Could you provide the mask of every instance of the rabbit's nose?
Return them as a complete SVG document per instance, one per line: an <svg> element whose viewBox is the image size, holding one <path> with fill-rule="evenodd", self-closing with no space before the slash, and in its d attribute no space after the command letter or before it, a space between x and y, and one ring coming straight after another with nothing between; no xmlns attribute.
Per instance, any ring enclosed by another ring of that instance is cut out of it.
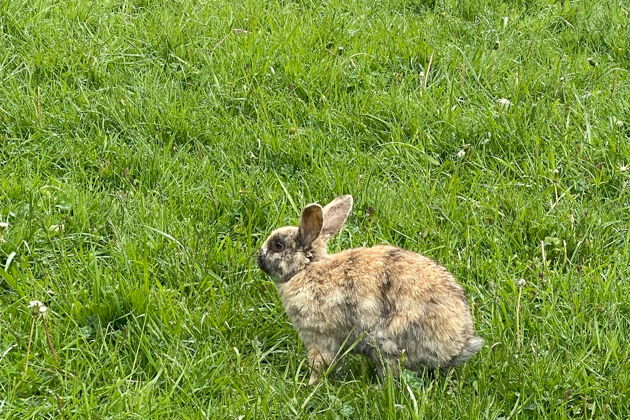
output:
<svg viewBox="0 0 630 420"><path fill-rule="evenodd" d="M264 253L262 251L258 253L256 260L259 267L262 271L268 275L273 276L273 274L270 269L268 265L267 261L264 257Z"/></svg>
<svg viewBox="0 0 630 420"><path fill-rule="evenodd" d="M267 272L267 268L263 257L263 253L260 251L259 250L256 256L256 261L259 268L265 272Z"/></svg>

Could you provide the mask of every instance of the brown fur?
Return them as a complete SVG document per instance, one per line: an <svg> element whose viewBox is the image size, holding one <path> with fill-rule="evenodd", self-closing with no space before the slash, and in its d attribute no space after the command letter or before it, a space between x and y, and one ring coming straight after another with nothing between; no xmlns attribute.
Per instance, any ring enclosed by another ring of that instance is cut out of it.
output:
<svg viewBox="0 0 630 420"><path fill-rule="evenodd" d="M395 375L397 362L404 353L405 366L417 371L421 366L446 368L457 365L474 355L483 344L483 340L475 335L470 311L462 288L448 271L434 261L417 253L389 246L351 249L332 255L326 253L327 240L341 229L352 206L352 197L340 196L323 209L317 205L310 205L305 209L300 227L284 227L273 232L259 251L258 263L262 270L275 277L286 312L308 350L308 356L312 366L311 383L317 380L321 372L333 362L343 344L357 344L354 351L365 355L375 361L381 374L384 368L392 368ZM277 240L285 246L279 247Z"/></svg>

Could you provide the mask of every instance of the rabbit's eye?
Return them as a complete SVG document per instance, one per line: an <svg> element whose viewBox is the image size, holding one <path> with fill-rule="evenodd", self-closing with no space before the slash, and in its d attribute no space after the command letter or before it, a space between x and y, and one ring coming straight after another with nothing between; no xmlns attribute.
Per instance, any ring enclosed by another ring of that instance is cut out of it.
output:
<svg viewBox="0 0 630 420"><path fill-rule="evenodd" d="M285 245L282 241L276 240L272 242L272 250L275 252L280 252L284 250L285 249Z"/></svg>

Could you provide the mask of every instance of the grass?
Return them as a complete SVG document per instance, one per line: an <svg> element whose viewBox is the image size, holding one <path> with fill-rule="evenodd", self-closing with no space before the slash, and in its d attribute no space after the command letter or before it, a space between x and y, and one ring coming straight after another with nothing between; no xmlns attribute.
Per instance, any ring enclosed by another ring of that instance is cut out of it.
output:
<svg viewBox="0 0 630 420"><path fill-rule="evenodd" d="M622 0L585 1L396 0L176 1L0 0L0 223L0 293L0 418L223 418L312 417L335 418L628 418L630 414L630 232L630 7ZM296 223L301 206L313 201L324 202L342 193L353 193L357 204L346 228L332 244L333 249L388 243L425 253L448 267L464 285L472 305L475 323L488 345L466 365L433 379L406 373L399 381L379 382L363 360L351 356L339 375L309 388L304 349L286 318L272 282L257 269L251 257L271 228ZM31 316L28 302L37 299L48 305L47 323L58 361L48 345L43 323Z"/></svg>

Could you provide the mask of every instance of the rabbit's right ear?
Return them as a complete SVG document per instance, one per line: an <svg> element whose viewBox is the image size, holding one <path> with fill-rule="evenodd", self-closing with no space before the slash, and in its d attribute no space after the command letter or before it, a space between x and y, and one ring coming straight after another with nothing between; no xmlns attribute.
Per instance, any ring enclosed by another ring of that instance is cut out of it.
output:
<svg viewBox="0 0 630 420"><path fill-rule="evenodd" d="M318 204L309 204L303 211L298 233L298 240L304 248L309 248L315 239L317 239L322 231L323 221L324 220L322 207Z"/></svg>
<svg viewBox="0 0 630 420"><path fill-rule="evenodd" d="M353 199L351 195L343 195L336 198L324 207L323 211L324 215L323 216L324 220L321 235L322 239L327 240L331 237L339 232L343 226L353 206Z"/></svg>

